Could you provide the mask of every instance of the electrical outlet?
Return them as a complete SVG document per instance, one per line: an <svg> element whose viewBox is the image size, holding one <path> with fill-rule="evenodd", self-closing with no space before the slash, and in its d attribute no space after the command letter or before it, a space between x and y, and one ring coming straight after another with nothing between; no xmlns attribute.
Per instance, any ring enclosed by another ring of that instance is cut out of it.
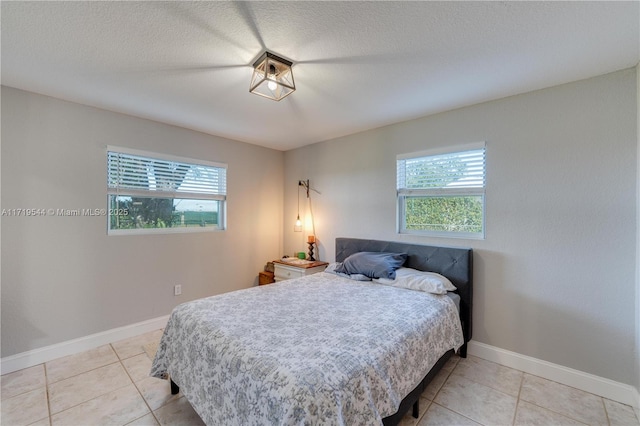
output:
<svg viewBox="0 0 640 426"><path fill-rule="evenodd" d="M174 288L174 296L176 296L181 295L182 291L181 285L175 285Z"/></svg>

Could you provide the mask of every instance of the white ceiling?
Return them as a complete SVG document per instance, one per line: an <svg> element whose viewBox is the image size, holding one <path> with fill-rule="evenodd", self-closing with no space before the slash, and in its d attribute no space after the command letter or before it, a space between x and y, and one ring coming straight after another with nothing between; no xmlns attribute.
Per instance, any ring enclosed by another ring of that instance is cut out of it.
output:
<svg viewBox="0 0 640 426"><path fill-rule="evenodd" d="M640 2L179 2L1 2L1 84L93 106L147 118L237 140L283 150L464 106L598 75L636 65L640 59ZM253 61L266 49L293 61L297 91L279 103L248 93Z"/></svg>

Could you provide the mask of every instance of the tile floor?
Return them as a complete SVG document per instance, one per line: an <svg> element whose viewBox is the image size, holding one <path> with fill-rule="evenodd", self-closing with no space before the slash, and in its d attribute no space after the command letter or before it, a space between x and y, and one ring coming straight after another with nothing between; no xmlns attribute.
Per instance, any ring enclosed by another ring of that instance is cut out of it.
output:
<svg viewBox="0 0 640 426"><path fill-rule="evenodd" d="M10 426L160 425L203 425L202 421L181 394L172 397L168 381L148 377L152 357L162 332L159 330L1 376L1 411L0 424ZM419 420L406 415L401 426L452 425L629 425L640 426L633 408L585 392L470 356L464 360L454 356L422 395Z"/></svg>

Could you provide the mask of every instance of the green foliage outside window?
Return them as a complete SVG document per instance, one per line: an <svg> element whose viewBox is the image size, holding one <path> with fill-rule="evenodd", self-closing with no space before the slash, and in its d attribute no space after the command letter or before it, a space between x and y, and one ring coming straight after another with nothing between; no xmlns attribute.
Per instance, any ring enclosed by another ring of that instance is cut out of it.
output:
<svg viewBox="0 0 640 426"><path fill-rule="evenodd" d="M219 226L218 213L219 202L209 200L178 200L170 198L126 197L111 195L110 200L110 229L118 230L129 229L148 229L190 227L202 227ZM175 209L182 201L186 201L194 205L194 209Z"/></svg>
<svg viewBox="0 0 640 426"><path fill-rule="evenodd" d="M405 202L405 226L407 230L473 233L483 233L483 203L482 196L451 196L449 197L406 197Z"/></svg>

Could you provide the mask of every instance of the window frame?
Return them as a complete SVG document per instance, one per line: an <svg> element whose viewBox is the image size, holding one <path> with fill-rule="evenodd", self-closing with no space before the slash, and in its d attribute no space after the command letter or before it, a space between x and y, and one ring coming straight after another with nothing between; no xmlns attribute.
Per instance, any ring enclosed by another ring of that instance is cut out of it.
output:
<svg viewBox="0 0 640 426"><path fill-rule="evenodd" d="M214 232L226 230L227 191L226 178L228 166L224 163L201 160L116 146L108 145L106 149L107 171L107 210L107 236L136 235L171 234L180 233L191 233ZM224 169L224 193L212 194L196 192L148 190L114 187L110 186L109 157L110 153L138 156L153 161L162 161ZM218 226L194 227L139 228L121 229L111 229L111 199L113 195L161 199L209 200L218 202Z"/></svg>
<svg viewBox="0 0 640 426"><path fill-rule="evenodd" d="M429 150L396 155L396 180L397 216L396 221L397 233L402 234L435 237L470 239L477 239L482 240L486 238L486 141L462 145L445 147ZM400 175L400 161L405 160L458 154L478 150L483 150L482 187L458 187L444 188L440 187L428 188L401 188ZM420 230L407 229L406 220L406 200L413 198L434 198L457 197L477 197L481 197L482 203L482 232L471 232Z"/></svg>

